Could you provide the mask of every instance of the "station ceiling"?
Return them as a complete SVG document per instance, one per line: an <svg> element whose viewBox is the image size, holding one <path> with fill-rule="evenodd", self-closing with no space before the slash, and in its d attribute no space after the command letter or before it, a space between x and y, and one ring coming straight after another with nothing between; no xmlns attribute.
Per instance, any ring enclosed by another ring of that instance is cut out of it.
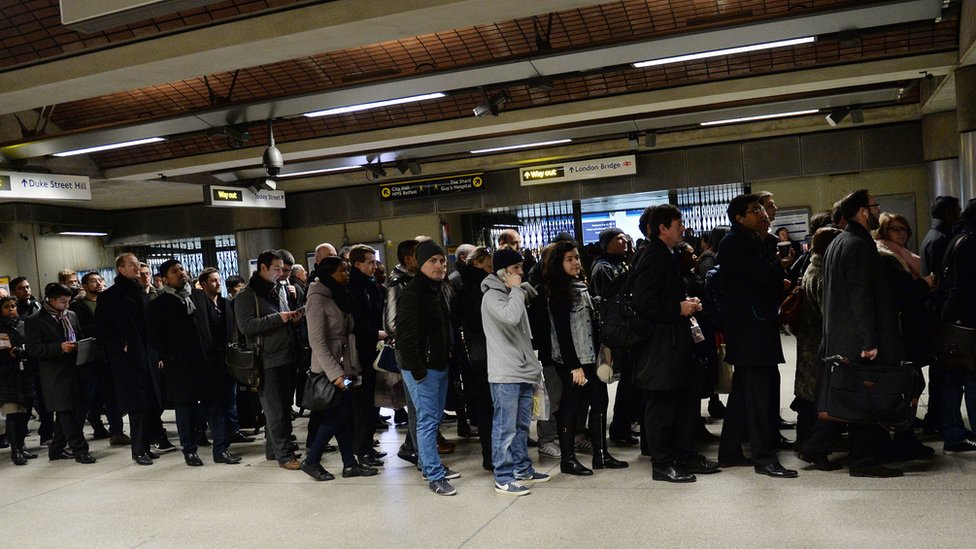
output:
<svg viewBox="0 0 976 549"><path fill-rule="evenodd" d="M702 135L698 122L742 112L759 113L793 101L820 107L864 107L866 123L885 123L917 118L927 109L918 82L947 77L960 62L958 2L929 0L629 0L605 3L583 0L536 1L390 0L313 2L297 0L226 0L87 33L62 26L58 0L0 1L0 115L15 116L20 132L0 145L0 167L23 169L36 166L62 173L84 173L105 181L93 186L93 202L77 206L114 209L201 202L200 182L234 182L262 175L261 156L268 143L269 119L288 173L382 161L391 167L397 158L417 161L426 173L448 172L455 166L493 168L525 162L533 153L473 156L474 148L541 141L541 136L573 135L575 144L544 151L546 157L596 154L637 136L640 147L665 146L669 140L643 141L646 135L695 134L698 139L720 140L770 134L768 123ZM807 36L817 37L812 43L635 68L633 62ZM363 169L332 175L279 180L285 191L368 184ZM434 92L445 93L437 99L314 118L303 116L306 112ZM157 136L165 141L64 159L49 156L66 150ZM823 112L798 123L779 125L781 131L828 130ZM482 102L505 95L497 116L474 117L472 110ZM940 105L953 105L950 85L943 86Z"/></svg>

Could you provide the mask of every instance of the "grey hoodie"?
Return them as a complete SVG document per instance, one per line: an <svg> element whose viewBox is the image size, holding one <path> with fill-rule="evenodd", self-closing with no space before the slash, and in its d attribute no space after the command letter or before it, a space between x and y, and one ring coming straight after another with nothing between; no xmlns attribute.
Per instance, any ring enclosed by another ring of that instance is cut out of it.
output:
<svg viewBox="0 0 976 549"><path fill-rule="evenodd" d="M488 380L492 383L534 383L542 380L542 364L535 356L531 343L531 332L526 309L524 292L519 286L509 289L501 279L492 274L487 276L481 283L481 289L483 293L481 311L488 352Z"/></svg>

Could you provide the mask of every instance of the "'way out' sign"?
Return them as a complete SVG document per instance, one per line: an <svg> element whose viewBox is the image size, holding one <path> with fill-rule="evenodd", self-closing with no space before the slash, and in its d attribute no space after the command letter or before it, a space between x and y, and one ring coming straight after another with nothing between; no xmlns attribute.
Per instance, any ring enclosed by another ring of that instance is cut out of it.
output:
<svg viewBox="0 0 976 549"><path fill-rule="evenodd" d="M90 179L86 176L27 173L0 171L0 201L7 199L40 200L91 200Z"/></svg>
<svg viewBox="0 0 976 549"><path fill-rule="evenodd" d="M526 186L568 181L628 175L636 174L636 160L634 155L570 162L525 168L520 169L521 186Z"/></svg>

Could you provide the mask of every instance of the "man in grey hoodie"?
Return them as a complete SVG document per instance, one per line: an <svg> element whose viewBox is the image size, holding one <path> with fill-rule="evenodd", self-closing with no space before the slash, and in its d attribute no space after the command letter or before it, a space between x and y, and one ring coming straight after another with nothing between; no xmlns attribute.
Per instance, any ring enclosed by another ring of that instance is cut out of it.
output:
<svg viewBox="0 0 976 549"><path fill-rule="evenodd" d="M522 279L522 256L514 250L503 248L493 254L493 267L497 272L486 277L481 285L483 294L481 311L488 351L488 377L494 408L492 428L492 458L494 469L495 491L502 494L520 496L530 493L527 484L549 481L549 476L535 471L527 452L528 433L531 420L534 384L542 382L542 366L532 350L531 334L523 290L520 286Z"/></svg>

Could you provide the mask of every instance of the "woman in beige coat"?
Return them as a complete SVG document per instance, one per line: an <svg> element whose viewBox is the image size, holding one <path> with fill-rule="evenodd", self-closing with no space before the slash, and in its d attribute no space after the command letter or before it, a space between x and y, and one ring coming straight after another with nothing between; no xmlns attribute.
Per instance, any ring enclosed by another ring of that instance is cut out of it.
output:
<svg viewBox="0 0 976 549"><path fill-rule="evenodd" d="M325 470L320 463L324 447L332 437L336 437L343 463L342 477L369 476L377 474L377 470L357 463L352 447L354 399L366 396L358 395L361 371L357 357L350 298L346 288L349 275L349 263L339 257L334 256L322 259L316 270L316 279L309 288L306 308L309 342L312 349L311 372L324 374L341 392L338 406L329 409L311 412L319 416L318 427L306 457L300 469L317 481L333 480L335 476Z"/></svg>

